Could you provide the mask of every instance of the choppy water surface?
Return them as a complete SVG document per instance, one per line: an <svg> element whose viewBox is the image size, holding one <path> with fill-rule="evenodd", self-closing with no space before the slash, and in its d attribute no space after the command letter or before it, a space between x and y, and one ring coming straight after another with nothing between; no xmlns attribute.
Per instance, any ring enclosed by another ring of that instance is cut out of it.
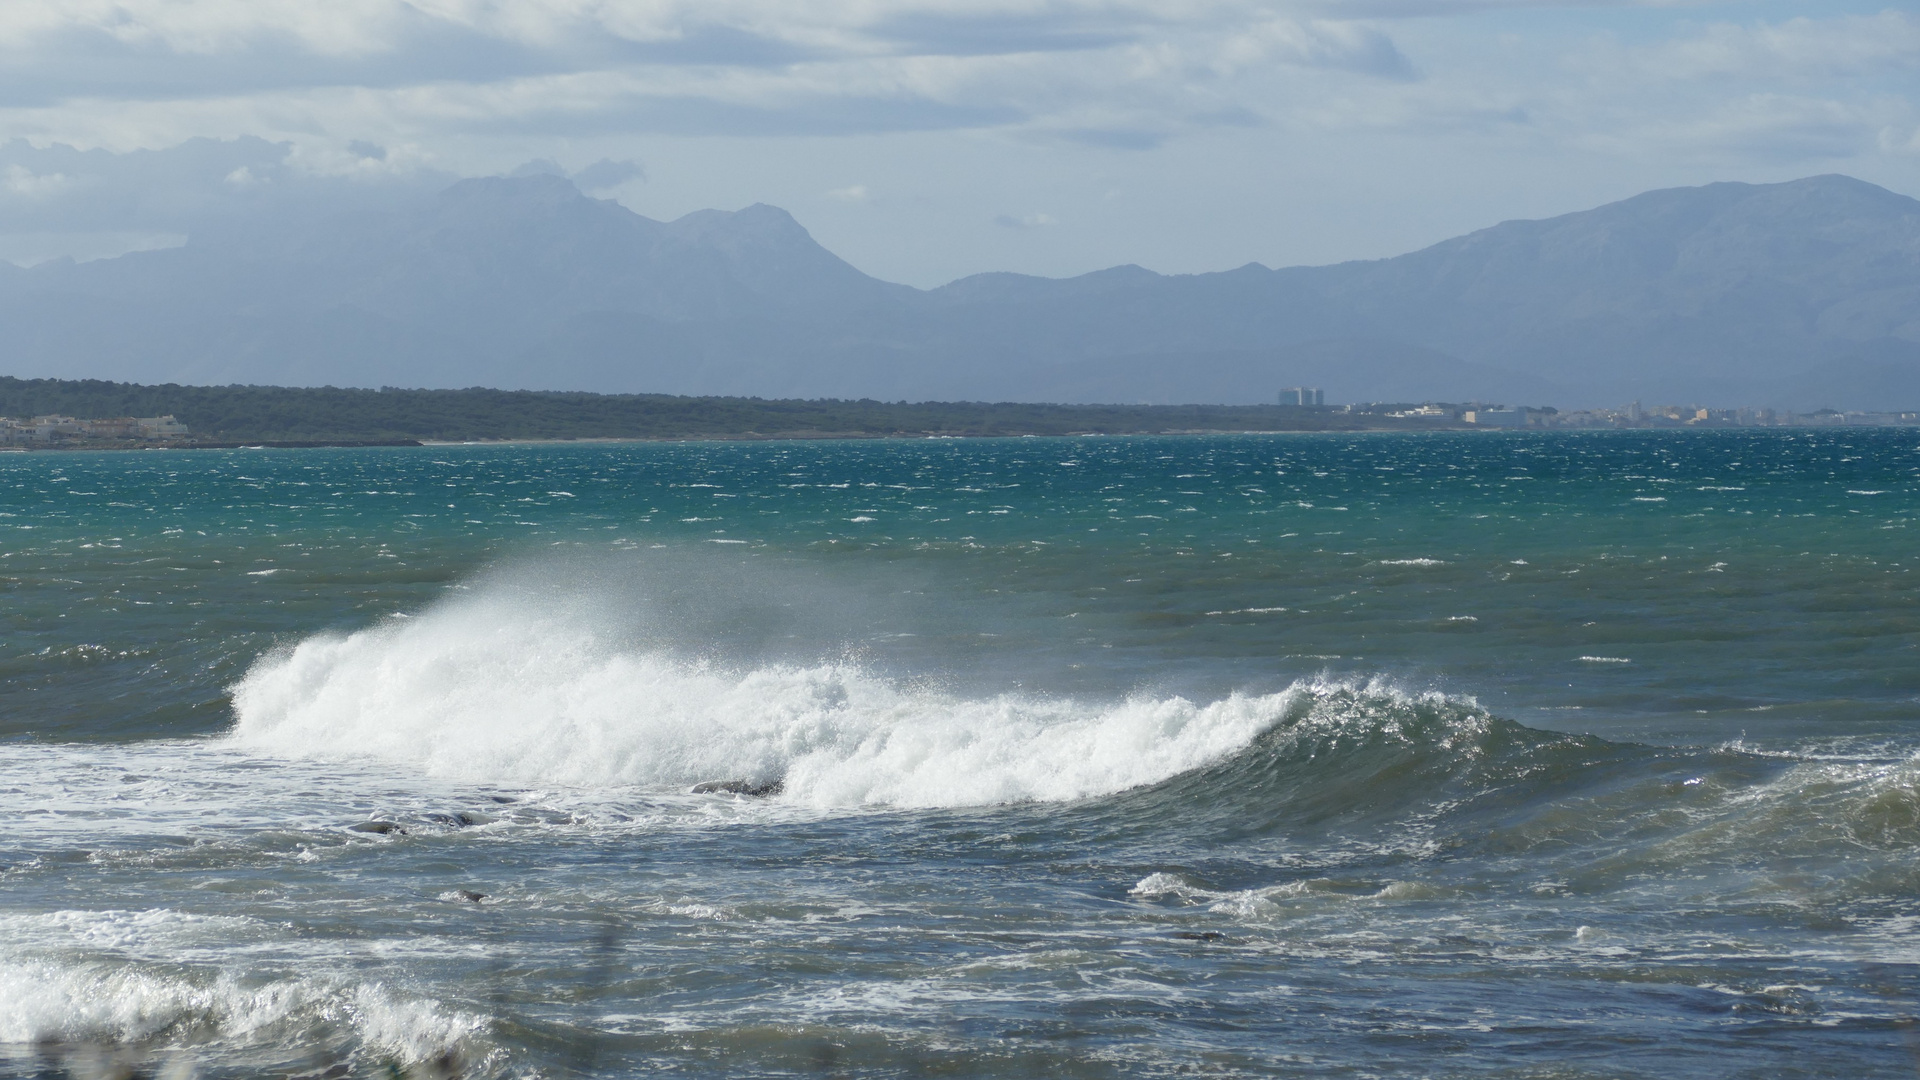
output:
<svg viewBox="0 0 1920 1080"><path fill-rule="evenodd" d="M29 1075L561 1077L639 1075L1909 1076L1920 1067L1920 591L1914 583L1920 442L1912 433L1838 431L900 441L0 455L0 813L0 1072ZM774 794L690 794L717 779Z"/></svg>

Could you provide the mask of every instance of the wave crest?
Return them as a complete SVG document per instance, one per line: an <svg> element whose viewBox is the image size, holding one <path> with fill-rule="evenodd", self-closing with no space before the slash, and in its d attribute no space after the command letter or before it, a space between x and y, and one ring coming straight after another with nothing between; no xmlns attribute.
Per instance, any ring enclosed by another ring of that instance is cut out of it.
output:
<svg viewBox="0 0 1920 1080"><path fill-rule="evenodd" d="M1138 697L1106 704L1008 694L982 698L959 697L879 677L852 663L764 666L742 671L614 645L586 628L481 606L461 607L357 633L316 637L260 660L234 689L234 743L280 755L344 760L371 758L411 765L438 777L527 785L623 786L682 791L696 782L736 778L784 785L784 799L807 805L929 807L1078 799L1152 784L1231 756L1287 715L1301 690L1196 703L1180 697Z"/></svg>

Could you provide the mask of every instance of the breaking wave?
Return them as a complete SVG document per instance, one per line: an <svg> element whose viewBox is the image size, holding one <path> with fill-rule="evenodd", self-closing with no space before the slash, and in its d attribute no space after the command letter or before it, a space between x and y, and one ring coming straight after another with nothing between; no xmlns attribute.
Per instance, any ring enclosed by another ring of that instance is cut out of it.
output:
<svg viewBox="0 0 1920 1080"><path fill-rule="evenodd" d="M1491 714L1471 698L1405 691L1383 681L1301 681L1278 693L1229 695L1209 702L1146 694L1108 702L1023 694L966 696L878 674L854 662L728 666L629 644L589 621L542 615L531 604L479 599L349 634L316 636L259 660L233 690L236 719L227 744L284 759L373 762L452 782L678 794L701 782L739 780L749 789L779 785L779 802L804 807L962 808L1026 802L1079 804L1070 812L1094 829L1152 833L1176 822L1187 837L1219 840L1282 833L1336 847L1364 842L1410 854L1474 850L1490 856L1583 848L1596 835L1626 830L1640 839L1626 863L1659 869L1770 852L1784 858L1817 857L1837 844L1868 850L1908 850L1920 835L1920 764L1776 759L1737 748L1656 748L1531 728Z"/></svg>
<svg viewBox="0 0 1920 1080"><path fill-rule="evenodd" d="M1539 754L1568 753L1584 761L1608 743L1542 733L1493 717L1469 699L1408 693L1381 682L1301 681L1278 693L1229 695L1210 702L1144 694L1107 702L1015 693L969 697L877 674L855 662L729 666L626 643L590 622L543 614L526 602L478 599L349 634L319 635L261 659L233 689L236 723L228 738L236 746L285 758L384 762L444 780L543 787L681 792L704 782L738 780L747 789L778 786L783 802L812 807L964 807L1020 802L1067 802L1159 790L1202 803L1249 803L1251 819L1295 820L1449 796L1447 789L1496 783L1501 770L1528 769Z"/></svg>
<svg viewBox="0 0 1920 1080"><path fill-rule="evenodd" d="M1197 703L1180 697L1138 697L1105 704L1014 694L967 698L878 676L854 663L759 666L743 670L622 646L586 626L529 616L516 606L465 604L351 634L315 637L259 661L234 689L234 743L282 756L401 763L438 777L499 783L680 790L704 781L742 779L755 785L782 784L784 798L804 805L930 807L1079 799L1149 785L1229 757L1284 717L1305 689Z"/></svg>

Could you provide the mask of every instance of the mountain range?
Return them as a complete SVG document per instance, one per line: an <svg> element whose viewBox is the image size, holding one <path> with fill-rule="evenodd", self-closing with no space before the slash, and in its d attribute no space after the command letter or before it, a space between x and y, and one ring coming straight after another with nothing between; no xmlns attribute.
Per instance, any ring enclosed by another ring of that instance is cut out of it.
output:
<svg viewBox="0 0 1920 1080"><path fill-rule="evenodd" d="M1549 220L1507 222L1391 259L1275 269L1253 264L1218 273L1167 276L1129 265L1065 279L982 273L928 291L873 279L824 249L788 213L765 204L659 222L583 194L562 176L538 175L463 180L432 196L366 212L256 219L192 236L185 246L81 263L0 264L0 374L154 382L550 389L818 398L1228 404L1270 402L1282 385L1321 385L1331 401L1474 400L1567 406L1692 401L1808 409L1920 407L1920 201L1845 176L1669 189Z"/></svg>

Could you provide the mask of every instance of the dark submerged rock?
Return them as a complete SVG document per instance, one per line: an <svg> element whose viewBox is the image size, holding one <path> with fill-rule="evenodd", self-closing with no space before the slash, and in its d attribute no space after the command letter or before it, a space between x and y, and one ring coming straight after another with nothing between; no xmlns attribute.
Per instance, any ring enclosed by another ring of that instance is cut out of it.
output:
<svg viewBox="0 0 1920 1080"><path fill-rule="evenodd" d="M1213 931L1195 932L1177 932L1172 935L1176 939L1208 942L1224 940L1226 936L1222 933Z"/></svg>
<svg viewBox="0 0 1920 1080"><path fill-rule="evenodd" d="M471 902L478 903L488 898L488 894L466 889L459 889L456 894L462 899Z"/></svg>
<svg viewBox="0 0 1920 1080"><path fill-rule="evenodd" d="M407 830L396 822L377 820L371 820L353 824L348 827L350 831L386 835L392 834L407 835Z"/></svg>
<svg viewBox="0 0 1920 1080"><path fill-rule="evenodd" d="M752 781L743 779L704 782L696 785L690 791L695 794L710 794L717 793L746 795L752 797L766 797L778 794L784 789L783 781L776 780L765 784L756 784Z"/></svg>

